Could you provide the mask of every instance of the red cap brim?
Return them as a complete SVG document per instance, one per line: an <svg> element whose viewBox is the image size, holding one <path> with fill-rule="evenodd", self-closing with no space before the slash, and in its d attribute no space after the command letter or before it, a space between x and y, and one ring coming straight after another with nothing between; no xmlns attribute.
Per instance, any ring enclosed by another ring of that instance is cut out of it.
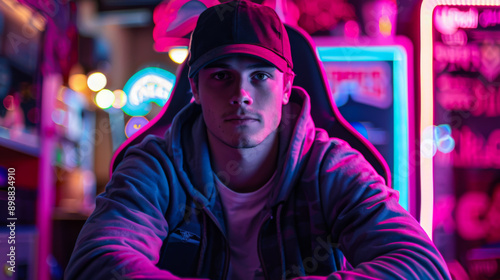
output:
<svg viewBox="0 0 500 280"><path fill-rule="evenodd" d="M284 58L273 51L266 48L258 45L246 44L233 44L231 45L226 45L220 46L207 52L200 57L190 66L189 73L190 78L194 77L198 71L207 65L219 59L232 55L237 54L248 55L253 56L268 62L278 68L281 72L286 72L288 65L287 61Z"/></svg>

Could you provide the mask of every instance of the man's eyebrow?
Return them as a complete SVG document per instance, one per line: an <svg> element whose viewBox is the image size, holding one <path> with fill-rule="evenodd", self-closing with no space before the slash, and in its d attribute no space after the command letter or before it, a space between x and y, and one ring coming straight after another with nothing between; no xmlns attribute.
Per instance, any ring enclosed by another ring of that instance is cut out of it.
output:
<svg viewBox="0 0 500 280"><path fill-rule="evenodd" d="M232 69L231 65L225 63L221 63L215 62L214 63L210 63L210 64L204 67L205 69L216 68L228 69ZM248 66L247 69L264 68L276 68L276 67L270 64L266 63L256 63Z"/></svg>

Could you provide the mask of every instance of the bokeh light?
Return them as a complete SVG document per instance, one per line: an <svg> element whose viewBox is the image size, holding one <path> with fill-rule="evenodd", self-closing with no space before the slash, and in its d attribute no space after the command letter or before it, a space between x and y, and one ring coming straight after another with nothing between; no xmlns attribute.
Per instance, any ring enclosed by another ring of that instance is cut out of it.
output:
<svg viewBox="0 0 500 280"><path fill-rule="evenodd" d="M96 105L102 109L106 109L110 107L111 107L115 100L115 96L113 92L107 89L103 89L97 93L95 98L96 104Z"/></svg>
<svg viewBox="0 0 500 280"><path fill-rule="evenodd" d="M63 125L66 113L64 110L60 109L57 109L52 112L51 117L54 123L58 124L59 125Z"/></svg>
<svg viewBox="0 0 500 280"><path fill-rule="evenodd" d="M175 63L180 64L184 62L188 55L188 48L186 47L174 47L170 49L168 53L169 56Z"/></svg>
<svg viewBox="0 0 500 280"><path fill-rule="evenodd" d="M127 123L125 127L125 134L128 139L130 137L143 127L149 123L149 120L146 118L142 116L138 116L140 117L132 117Z"/></svg>
<svg viewBox="0 0 500 280"><path fill-rule="evenodd" d="M455 142L453 138L452 137L452 131L450 125L446 124L442 124L434 127L434 140L436 144L438 150L443 153L450 153L455 147Z"/></svg>
<svg viewBox="0 0 500 280"><path fill-rule="evenodd" d="M420 147L421 155L426 158L433 158L437 151L437 147L434 140L434 126L427 126L422 133L422 138L421 136L422 142L420 143Z"/></svg>
<svg viewBox="0 0 500 280"><path fill-rule="evenodd" d="M120 109L125 105L127 101L127 97L126 93L122 90L120 89L116 89L118 90L114 90L113 93L115 97L115 99L112 105L115 108Z"/></svg>
<svg viewBox="0 0 500 280"><path fill-rule="evenodd" d="M351 38L355 38L359 37L360 29L359 30L359 25L356 21L352 20L350 20L346 22L344 26L344 32L345 36Z"/></svg>
<svg viewBox="0 0 500 280"><path fill-rule="evenodd" d="M88 77L87 82L88 87L93 91L97 92L101 90L106 86L107 82L106 76L103 73L99 72L95 72Z"/></svg>
<svg viewBox="0 0 500 280"><path fill-rule="evenodd" d="M384 15L380 17L379 22L379 26L380 34L385 37L387 37L391 36L392 32L392 24L389 17L386 15Z"/></svg>
<svg viewBox="0 0 500 280"><path fill-rule="evenodd" d="M14 110L14 97L12 95L8 95L4 98L3 103L3 104L6 109L10 111Z"/></svg>
<svg viewBox="0 0 500 280"><path fill-rule="evenodd" d="M87 79L86 75L82 74L74 74L69 77L69 79L68 84L71 89L77 92L82 92L86 90L87 88Z"/></svg>
<svg viewBox="0 0 500 280"><path fill-rule="evenodd" d="M420 149L423 156L427 158L431 158L435 155L438 150L443 153L448 153L452 152L455 147L455 141L452 136L452 131L450 125L446 124L443 124L435 126L430 126L425 129L422 134L422 140Z"/></svg>

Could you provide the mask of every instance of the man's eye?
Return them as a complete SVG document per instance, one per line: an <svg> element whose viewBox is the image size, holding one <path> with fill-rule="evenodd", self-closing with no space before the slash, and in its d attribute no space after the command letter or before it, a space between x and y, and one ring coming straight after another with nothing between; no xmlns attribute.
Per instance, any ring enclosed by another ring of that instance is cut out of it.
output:
<svg viewBox="0 0 500 280"><path fill-rule="evenodd" d="M271 77L268 74L264 73L256 73L254 76L255 79L261 81L267 80L267 79Z"/></svg>
<svg viewBox="0 0 500 280"><path fill-rule="evenodd" d="M225 72L217 72L213 74L212 77L217 80L224 80L229 78L229 74Z"/></svg>

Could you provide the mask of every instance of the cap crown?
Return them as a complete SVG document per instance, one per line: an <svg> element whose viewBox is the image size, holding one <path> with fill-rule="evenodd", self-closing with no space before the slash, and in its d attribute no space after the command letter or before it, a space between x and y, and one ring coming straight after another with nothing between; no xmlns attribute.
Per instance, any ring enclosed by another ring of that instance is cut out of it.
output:
<svg viewBox="0 0 500 280"><path fill-rule="evenodd" d="M204 11L200 16L191 37L188 65L190 66L190 77L194 76L200 69L209 63L228 55L235 54L245 54L259 57L269 62L285 73L287 68L293 68L289 40L283 24L274 10L265 6L242 0L233 1L211 7Z"/></svg>

